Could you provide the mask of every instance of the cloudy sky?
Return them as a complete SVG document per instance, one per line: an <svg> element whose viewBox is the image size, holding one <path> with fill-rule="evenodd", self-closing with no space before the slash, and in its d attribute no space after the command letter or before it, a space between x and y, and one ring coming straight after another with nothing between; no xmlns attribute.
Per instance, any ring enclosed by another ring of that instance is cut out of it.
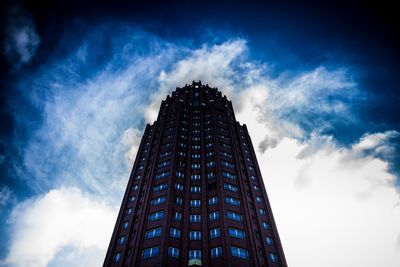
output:
<svg viewBox="0 0 400 267"><path fill-rule="evenodd" d="M232 100L238 121L248 126L258 157L289 266L298 267L353 267L400 267L400 140L399 43L395 38L399 33L395 8L383 1L378 5L279 5L236 2L221 2L217 4L195 2L134 4L130 3L92 5L73 2L55 4L51 1L31 2L6 1L1 5L0 180L0 233L3 238L0 244L0 265L21 267L98 266L102 264L128 177L145 124L155 120L161 100L176 87L198 80L218 88Z"/></svg>

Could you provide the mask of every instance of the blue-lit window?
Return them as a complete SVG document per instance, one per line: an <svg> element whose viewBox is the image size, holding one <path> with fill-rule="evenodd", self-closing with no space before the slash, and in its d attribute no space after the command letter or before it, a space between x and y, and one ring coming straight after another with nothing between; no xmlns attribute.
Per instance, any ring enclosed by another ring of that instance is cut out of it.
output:
<svg viewBox="0 0 400 267"><path fill-rule="evenodd" d="M213 228L215 229L211 229L210 232L210 238L216 238L220 236L220 228Z"/></svg>
<svg viewBox="0 0 400 267"><path fill-rule="evenodd" d="M172 258L179 258L180 252L181 251L177 248L173 247L168 247L168 256Z"/></svg>
<svg viewBox="0 0 400 267"><path fill-rule="evenodd" d="M170 165L171 161L169 160L167 161L165 161L158 164L159 169L160 168L165 167L169 165Z"/></svg>
<svg viewBox="0 0 400 267"><path fill-rule="evenodd" d="M272 244L273 246L273 239L271 237L267 236L265 239L267 245L271 246Z"/></svg>
<svg viewBox="0 0 400 267"><path fill-rule="evenodd" d="M184 173L180 172L176 172L176 177L179 178L184 178Z"/></svg>
<svg viewBox="0 0 400 267"><path fill-rule="evenodd" d="M122 227L124 229L128 229L129 225L129 223L130 222L127 221L123 222Z"/></svg>
<svg viewBox="0 0 400 267"><path fill-rule="evenodd" d="M190 215L190 222L201 222L201 215L199 214L194 214Z"/></svg>
<svg viewBox="0 0 400 267"><path fill-rule="evenodd" d="M175 202L176 205L182 205L183 203L183 199L179 197L176 197Z"/></svg>
<svg viewBox="0 0 400 267"><path fill-rule="evenodd" d="M186 153L181 151L179 151L178 154L179 156L184 157L186 156Z"/></svg>
<svg viewBox="0 0 400 267"><path fill-rule="evenodd" d="M151 200L151 205L158 205L163 203L166 202L166 197L164 196L160 196L162 197L154 198Z"/></svg>
<svg viewBox="0 0 400 267"><path fill-rule="evenodd" d="M174 220L179 221L183 220L182 219L182 214L179 212L175 212L174 216Z"/></svg>
<svg viewBox="0 0 400 267"><path fill-rule="evenodd" d="M174 186L176 190L183 191L184 187L182 184L177 183L176 182Z"/></svg>
<svg viewBox="0 0 400 267"><path fill-rule="evenodd" d="M153 247L147 248L142 251L142 259L145 259L154 257L158 256L160 248L157 246L158 247Z"/></svg>
<svg viewBox="0 0 400 267"><path fill-rule="evenodd" d="M244 259L248 259L249 257L248 249L247 251L246 249L233 246L231 246L231 254L232 256Z"/></svg>
<svg viewBox="0 0 400 267"><path fill-rule="evenodd" d="M191 166L192 169L200 169L201 168L200 164L196 163L192 163Z"/></svg>
<svg viewBox="0 0 400 267"><path fill-rule="evenodd" d="M205 155L208 157L210 157L214 155L214 152L210 151L212 152L209 152Z"/></svg>
<svg viewBox="0 0 400 267"><path fill-rule="evenodd" d="M180 238L181 234L181 230L176 228L170 228L170 237L176 238Z"/></svg>
<svg viewBox="0 0 400 267"><path fill-rule="evenodd" d="M235 205L233 206L238 206L240 205L240 201L238 199L231 197L225 197L225 202L228 204Z"/></svg>
<svg viewBox="0 0 400 267"><path fill-rule="evenodd" d="M260 203L262 202L262 198L258 196L257 195L256 200L259 204Z"/></svg>
<svg viewBox="0 0 400 267"><path fill-rule="evenodd" d="M200 149L200 145L192 145L192 149L195 150L199 150Z"/></svg>
<svg viewBox="0 0 400 267"><path fill-rule="evenodd" d="M245 232L241 230L234 228L229 228L228 230L229 236L234 237L234 238L245 239Z"/></svg>
<svg viewBox="0 0 400 267"><path fill-rule="evenodd" d="M132 214L133 209L132 208L128 208L126 211L126 215L128 215Z"/></svg>
<svg viewBox="0 0 400 267"><path fill-rule="evenodd" d="M212 248L211 251L211 257L213 258L217 258L222 256L222 247L214 247L216 248Z"/></svg>
<svg viewBox="0 0 400 267"><path fill-rule="evenodd" d="M121 261L122 255L121 253L115 253L113 257L113 262L116 262L117 263Z"/></svg>
<svg viewBox="0 0 400 267"><path fill-rule="evenodd" d="M251 166L249 166L249 170L254 171L254 168Z"/></svg>
<svg viewBox="0 0 400 267"><path fill-rule="evenodd" d="M218 219L219 219L219 213L218 211L214 211L214 212L209 213L209 219L210 221L214 221Z"/></svg>
<svg viewBox="0 0 400 267"><path fill-rule="evenodd" d="M260 215L265 215L266 213L264 209L260 208L259 211Z"/></svg>
<svg viewBox="0 0 400 267"><path fill-rule="evenodd" d="M145 239L149 239L153 238L158 237L161 235L161 227L157 228L151 229L147 231L146 231L145 235Z"/></svg>
<svg viewBox="0 0 400 267"><path fill-rule="evenodd" d="M212 135L208 135L207 134L206 139L211 139L212 137Z"/></svg>
<svg viewBox="0 0 400 267"><path fill-rule="evenodd" d="M228 158L232 158L232 154L227 153L225 152L221 152L221 155L227 157Z"/></svg>
<svg viewBox="0 0 400 267"><path fill-rule="evenodd" d="M172 154L172 152L170 151L168 151L160 154L160 158L163 158L168 156Z"/></svg>
<svg viewBox="0 0 400 267"><path fill-rule="evenodd" d="M207 143L206 146L206 148L211 148L213 145L213 143Z"/></svg>
<svg viewBox="0 0 400 267"><path fill-rule="evenodd" d="M269 224L266 222L262 222L262 227L264 230L268 230L269 228Z"/></svg>
<svg viewBox="0 0 400 267"><path fill-rule="evenodd" d="M159 179L169 177L170 173L168 172L163 172L155 175L155 179Z"/></svg>
<svg viewBox="0 0 400 267"><path fill-rule="evenodd" d="M132 188L133 191L136 191L137 190L139 186L138 185L134 185Z"/></svg>
<svg viewBox="0 0 400 267"><path fill-rule="evenodd" d="M135 178L136 180L140 180L141 179L141 175L137 175Z"/></svg>
<svg viewBox="0 0 400 267"><path fill-rule="evenodd" d="M201 203L201 201L199 200L191 200L190 202L190 206L193 207L200 207Z"/></svg>
<svg viewBox="0 0 400 267"><path fill-rule="evenodd" d="M200 193L201 189L200 186L191 186L190 191L192 193Z"/></svg>
<svg viewBox="0 0 400 267"><path fill-rule="evenodd" d="M126 237L125 236L121 236L117 239L119 240L117 241L119 245L123 245L125 243L126 239Z"/></svg>
<svg viewBox="0 0 400 267"><path fill-rule="evenodd" d="M208 202L210 206L212 205L216 205L218 202L218 197L214 196L214 197L209 198Z"/></svg>
<svg viewBox="0 0 400 267"><path fill-rule="evenodd" d="M129 199L129 202L134 202L136 198L135 196L131 196Z"/></svg>
<svg viewBox="0 0 400 267"><path fill-rule="evenodd" d="M254 190L259 191L260 191L259 187L255 185L253 186Z"/></svg>
<svg viewBox="0 0 400 267"><path fill-rule="evenodd" d="M201 232L199 231L190 231L189 234L189 239L192 240L201 240Z"/></svg>
<svg viewBox="0 0 400 267"><path fill-rule="evenodd" d="M222 172L222 175L227 178L232 179L236 179L236 175L232 174L228 172Z"/></svg>
<svg viewBox="0 0 400 267"><path fill-rule="evenodd" d="M164 215L164 211L159 211L157 212L156 212L149 214L148 219L150 221L154 221L162 219Z"/></svg>
<svg viewBox="0 0 400 267"><path fill-rule="evenodd" d="M189 250L189 259L201 259L201 250Z"/></svg>
<svg viewBox="0 0 400 267"><path fill-rule="evenodd" d="M233 220L237 221L241 221L242 220L242 216L240 214L230 211L228 211L227 214L227 218Z"/></svg>
<svg viewBox="0 0 400 267"><path fill-rule="evenodd" d="M226 167L233 169L234 168L234 164L228 163L230 162L222 161L221 160L221 164Z"/></svg>
<svg viewBox="0 0 400 267"><path fill-rule="evenodd" d="M200 154L192 154L192 158L195 159L199 159L200 158Z"/></svg>
<svg viewBox="0 0 400 267"><path fill-rule="evenodd" d="M211 167L215 166L215 162L213 161L209 162L207 162L207 167Z"/></svg>
<svg viewBox="0 0 400 267"><path fill-rule="evenodd" d="M191 176L191 180L200 180L200 175L198 174L192 174Z"/></svg>
<svg viewBox="0 0 400 267"><path fill-rule="evenodd" d="M270 252L268 255L269 258L272 263L277 263L278 261L278 256L274 253Z"/></svg>
<svg viewBox="0 0 400 267"><path fill-rule="evenodd" d="M192 140L195 141L200 141L200 137L193 137Z"/></svg>
<svg viewBox="0 0 400 267"><path fill-rule="evenodd" d="M178 146L181 147L185 148L186 146L186 144L184 143L179 143Z"/></svg>
<svg viewBox="0 0 400 267"><path fill-rule="evenodd" d="M224 189L234 192L238 192L238 187L234 186L235 185L227 184L225 182L224 187Z"/></svg>
<svg viewBox="0 0 400 267"><path fill-rule="evenodd" d="M153 191L156 192L164 190L168 188L168 184L166 183L162 183L164 184L160 184L153 186Z"/></svg>
<svg viewBox="0 0 400 267"><path fill-rule="evenodd" d="M207 173L207 177L208 179L212 179L216 177L215 176L214 173L210 172L211 173Z"/></svg>

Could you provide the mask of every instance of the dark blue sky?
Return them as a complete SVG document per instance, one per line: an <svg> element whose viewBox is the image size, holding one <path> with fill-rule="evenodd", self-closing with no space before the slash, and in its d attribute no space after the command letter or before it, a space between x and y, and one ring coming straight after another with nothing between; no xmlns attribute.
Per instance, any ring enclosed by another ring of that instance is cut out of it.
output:
<svg viewBox="0 0 400 267"><path fill-rule="evenodd" d="M42 83L46 74L59 67L59 62L65 62L86 41L90 51L85 63L74 67L80 82L89 80L109 66L119 48L125 47L126 43L121 42L126 35L127 41L132 30L143 33L141 38L132 40L133 48L129 48L129 55L145 56L170 46L185 47L177 59L184 58L187 49L197 49L203 44L220 44L231 39L244 38L249 48L246 56L254 62L268 63L268 77L279 77L283 74L288 76L317 68L322 65L328 68L345 67L357 83L360 93L355 97L333 95L323 101L343 101L351 106L357 120L347 120L327 114L305 114L300 111L286 115L286 119L295 121L309 134L321 121L328 121L331 126L324 129L325 134L333 135L343 147L353 143L365 133L383 132L389 130L400 131L399 46L399 28L394 27L400 22L395 6L383 0L373 4L339 3L288 3L282 4L251 1L224 1L216 3L204 1L156 2L115 1L84 3L77 1L27 1L23 2L5 1L2 5L2 44L6 43L13 20L11 9L15 6L24 10L23 15L31 18L29 23L34 24L40 43L30 59L23 63L18 63L18 58L3 47L0 68L1 73L0 116L0 185L5 186L14 193L9 205L0 211L0 220L5 221L14 204L52 187L47 183L31 186L29 180L37 180L36 174L27 172L22 162L26 159L25 151L36 143L44 143L37 135L45 122L46 101L40 102L44 88ZM396 152L389 155L375 155L389 161L393 173L399 174L399 137L391 143ZM118 64L111 66L110 72L116 73L124 68L129 59L121 56ZM142 86L151 92L157 85L150 81L144 81ZM65 73L65 78L75 82L74 73ZM59 166L55 165L48 168L57 174ZM4 255L6 245L2 244L0 256ZM166 64L163 69L168 70L173 66ZM165 46L157 47L163 42Z"/></svg>

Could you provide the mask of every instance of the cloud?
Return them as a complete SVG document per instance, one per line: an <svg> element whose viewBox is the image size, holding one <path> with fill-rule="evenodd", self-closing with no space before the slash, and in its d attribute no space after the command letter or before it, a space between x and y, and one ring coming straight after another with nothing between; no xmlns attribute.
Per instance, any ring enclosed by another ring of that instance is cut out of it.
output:
<svg viewBox="0 0 400 267"><path fill-rule="evenodd" d="M21 203L16 206L9 222L12 226L12 240L9 253L3 264L21 267L27 266L31 267L54 266L87 266L101 266L114 225L116 215L115 208L109 206L102 202L92 199L76 188L61 188L52 190L47 193ZM81 262L79 255L86 255Z"/></svg>
<svg viewBox="0 0 400 267"><path fill-rule="evenodd" d="M6 35L5 40L3 44L3 50L9 61L17 68L31 61L32 57L34 56L37 51L40 44L40 38L37 32L36 33L36 28L31 16L22 6L18 5L14 5L9 7L7 16L6 29Z"/></svg>
<svg viewBox="0 0 400 267"><path fill-rule="evenodd" d="M12 197L12 193L11 189L6 186L2 186L0 190L0 207L1 207L8 203L9 201Z"/></svg>

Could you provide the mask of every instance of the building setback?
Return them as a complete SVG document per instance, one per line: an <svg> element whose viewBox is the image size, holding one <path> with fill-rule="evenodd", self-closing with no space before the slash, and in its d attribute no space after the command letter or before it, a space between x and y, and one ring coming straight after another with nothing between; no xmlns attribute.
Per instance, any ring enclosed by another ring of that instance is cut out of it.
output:
<svg viewBox="0 0 400 267"><path fill-rule="evenodd" d="M192 84L176 90L162 102L157 120L151 125L147 125L140 145L103 266L231 266L287 266L284 254L252 143L245 125L241 125L236 121L231 102L216 89L194 81Z"/></svg>

